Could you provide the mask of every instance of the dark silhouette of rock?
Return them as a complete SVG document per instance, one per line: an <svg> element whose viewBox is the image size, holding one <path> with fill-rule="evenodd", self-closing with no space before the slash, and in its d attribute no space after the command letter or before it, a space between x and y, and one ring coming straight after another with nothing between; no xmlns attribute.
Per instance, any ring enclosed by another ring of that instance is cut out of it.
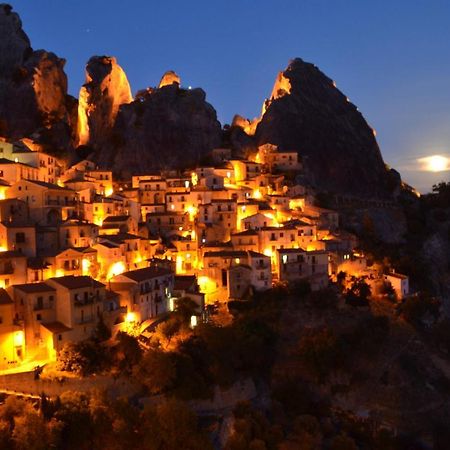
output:
<svg viewBox="0 0 450 450"><path fill-rule="evenodd" d="M149 89L138 92L134 101L120 107L114 127L110 144L103 147L96 151L95 158L99 165L110 167L123 175L143 173L153 170L193 167L212 149L221 144L221 126L217 119L216 112L212 106L206 102L204 90L198 89L180 89L177 83L155 89Z"/></svg>
<svg viewBox="0 0 450 450"><path fill-rule="evenodd" d="M88 62L86 68L86 82L80 90L79 98L78 117L78 136L80 145L92 145L97 148L105 145L109 138L116 119L119 108L122 104L130 103L132 100L131 90L125 73L119 65L114 57L104 56L94 56Z"/></svg>
<svg viewBox="0 0 450 450"><path fill-rule="evenodd" d="M33 51L28 38L22 29L22 24L18 15L12 11L12 7L1 3L0 8L0 135L14 139L32 135L36 140L40 141L54 151L62 151L70 148L75 137L76 113L76 100L67 94L67 78L64 72L65 60L58 58L55 54L41 50Z"/></svg>
<svg viewBox="0 0 450 450"><path fill-rule="evenodd" d="M297 150L309 172L309 181L320 190L363 197L385 197L390 195L393 180L385 166L375 136L375 132L367 123L362 115L343 93L337 89L334 82L326 76L315 66L300 59L294 59L285 71L278 75L271 98L265 102L261 119L256 128L255 138L258 145L269 143L277 145L280 150Z"/></svg>

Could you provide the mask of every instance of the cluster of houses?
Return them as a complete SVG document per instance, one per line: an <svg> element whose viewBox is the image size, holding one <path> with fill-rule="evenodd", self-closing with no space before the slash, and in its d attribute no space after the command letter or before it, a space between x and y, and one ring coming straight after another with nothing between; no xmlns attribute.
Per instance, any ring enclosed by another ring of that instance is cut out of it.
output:
<svg viewBox="0 0 450 450"><path fill-rule="evenodd" d="M112 331L122 329L128 322L147 323L174 308L174 299L187 296L194 300L201 311L205 303L248 299L256 292L270 289L274 282L309 282L312 289L320 289L328 285L328 280L355 260L356 236L339 229L339 215L334 211L313 206L313 194L298 181L302 168L296 152L282 152L270 144L262 146L251 160L233 159L229 149L216 149L211 152L210 165L183 172L170 171L133 176L131 180L115 180L111 171L99 169L92 161L85 160L68 167L27 138L15 143L0 140L0 370L16 366L24 361L54 359L64 343L90 337L101 319ZM407 292L401 282L398 288L401 297Z"/></svg>

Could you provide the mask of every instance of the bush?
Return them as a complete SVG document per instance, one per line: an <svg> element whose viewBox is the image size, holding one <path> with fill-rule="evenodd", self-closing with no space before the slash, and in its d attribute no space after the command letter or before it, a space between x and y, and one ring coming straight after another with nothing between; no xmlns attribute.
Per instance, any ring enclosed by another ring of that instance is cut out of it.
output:
<svg viewBox="0 0 450 450"><path fill-rule="evenodd" d="M133 374L139 382L146 387L151 394L159 394L168 390L174 386L174 382L176 378L176 368L174 356L169 352L164 352L160 350L150 349L144 355L142 359L137 366L134 367Z"/></svg>
<svg viewBox="0 0 450 450"><path fill-rule="evenodd" d="M59 353L56 366L57 370L71 372L79 375L86 376L91 374L100 372L111 367L111 361L110 354L96 341L90 339L76 343L66 343Z"/></svg>
<svg viewBox="0 0 450 450"><path fill-rule="evenodd" d="M405 320L415 327L419 327L423 326L426 320L436 320L439 315L439 304L437 301L426 294L414 296L406 298L400 307L401 314Z"/></svg>
<svg viewBox="0 0 450 450"><path fill-rule="evenodd" d="M312 330L310 333L305 335L300 339L298 349L298 355L309 371L316 377L319 382L323 382L328 375L333 371L342 368L342 363L344 359L344 354L340 340L337 337L332 331L326 328L316 330Z"/></svg>

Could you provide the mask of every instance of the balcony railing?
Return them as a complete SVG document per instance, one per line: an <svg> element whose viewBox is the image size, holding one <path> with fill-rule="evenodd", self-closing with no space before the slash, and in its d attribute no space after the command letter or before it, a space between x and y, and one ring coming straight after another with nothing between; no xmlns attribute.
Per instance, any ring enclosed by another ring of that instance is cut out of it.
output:
<svg viewBox="0 0 450 450"><path fill-rule="evenodd" d="M12 264L11 263L7 263L0 267L0 275L6 275L13 274L14 272L14 268Z"/></svg>
<svg viewBox="0 0 450 450"><path fill-rule="evenodd" d="M67 206L75 206L76 204L76 200L70 200L60 199L62 200L56 199L47 199L46 202L46 206L62 206L60 207Z"/></svg>
<svg viewBox="0 0 450 450"><path fill-rule="evenodd" d="M74 304L76 307L80 307L91 304L96 303L102 301L101 297L96 295L91 295L86 299L84 298L80 299L76 299L74 300Z"/></svg>

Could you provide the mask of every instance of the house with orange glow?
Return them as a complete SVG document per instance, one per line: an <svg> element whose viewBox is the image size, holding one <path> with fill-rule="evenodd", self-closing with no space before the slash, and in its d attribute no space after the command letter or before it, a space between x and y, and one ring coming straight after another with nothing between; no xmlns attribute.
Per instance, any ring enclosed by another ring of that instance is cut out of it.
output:
<svg viewBox="0 0 450 450"><path fill-rule="evenodd" d="M76 247L90 247L97 242L99 231L99 227L92 223L78 219L69 219L59 225L58 229L59 247L61 248Z"/></svg>
<svg viewBox="0 0 450 450"><path fill-rule="evenodd" d="M27 166L32 167L38 170L38 178L30 177L24 177L31 179L37 179L44 182L52 183L56 183L60 175L60 165L58 161L55 157L45 153L40 145L35 143L29 139L21 139L23 140L12 143L7 143L3 142L0 146L0 157Z"/></svg>
<svg viewBox="0 0 450 450"><path fill-rule="evenodd" d="M77 211L77 196L76 192L66 188L63 188L57 185L35 180L33 181L24 179L15 183L8 189L7 194L8 198L16 198L26 202L29 208L30 218L34 221L43 224L54 225L75 215Z"/></svg>
<svg viewBox="0 0 450 450"><path fill-rule="evenodd" d="M152 266L122 273L111 278L110 285L112 290L120 294L120 305L127 308L127 321L132 322L141 323L165 313L169 310L169 299L173 297L174 279L174 273L168 269Z"/></svg>
<svg viewBox="0 0 450 450"><path fill-rule="evenodd" d="M104 241L96 244L92 247L97 253L97 260L99 267L98 278L102 280L108 280L114 276L126 271L126 259L119 244L108 241Z"/></svg>
<svg viewBox="0 0 450 450"><path fill-rule="evenodd" d="M13 198L8 199L0 200L0 221L5 222L21 222L23 223L29 221L29 214L28 205L24 201Z"/></svg>
<svg viewBox="0 0 450 450"><path fill-rule="evenodd" d="M7 290L13 299L15 304L15 309L18 319L23 322L26 352L28 358L33 358L37 360L42 360L48 358L47 348L46 344L41 333L41 323L53 323L56 319L55 305L56 301L56 289L46 282L23 284L14 285Z"/></svg>
<svg viewBox="0 0 450 450"><path fill-rule="evenodd" d="M28 223L12 222L0 222L0 250L14 250L19 251L28 257L32 257L36 256L36 227L33 225Z"/></svg>
<svg viewBox="0 0 450 450"><path fill-rule="evenodd" d="M236 233L231 234L231 242L234 249L244 251L250 250L253 251L258 252L260 248L259 241L259 232L253 229L250 229Z"/></svg>
<svg viewBox="0 0 450 450"><path fill-rule="evenodd" d="M396 272L392 272L383 276L384 280L390 283L396 294L398 300L402 300L409 295L409 277L405 275Z"/></svg>
<svg viewBox="0 0 450 450"><path fill-rule="evenodd" d="M109 243L113 245L117 245L121 253L121 258L124 257L125 266L125 270L134 270L143 267L147 265L146 260L154 256L153 249L155 248L145 244L149 241L138 236L128 233L117 233L119 234L101 236L99 240L100 243Z"/></svg>
<svg viewBox="0 0 450 450"><path fill-rule="evenodd" d="M19 181L24 179L35 180L39 180L39 169L17 161L0 158L0 178L11 185Z"/></svg>
<svg viewBox="0 0 450 450"><path fill-rule="evenodd" d="M12 285L26 283L27 279L27 256L18 250L6 251L0 252L0 288L7 288Z"/></svg>
<svg viewBox="0 0 450 450"><path fill-rule="evenodd" d="M25 356L25 343L23 327L20 321L15 318L15 306L13 301L6 290L0 288L0 370L12 369L22 362Z"/></svg>
<svg viewBox="0 0 450 450"><path fill-rule="evenodd" d="M147 214L147 223L149 227L150 232L155 235L169 235L179 231L183 229L188 225L189 221L189 217L188 213L168 211L160 212L151 213Z"/></svg>
<svg viewBox="0 0 450 450"><path fill-rule="evenodd" d="M299 248L281 248L277 250L277 260L278 264L277 271L279 280L293 283L303 280L309 281L312 290L318 290L328 286L328 253L325 251L309 251Z"/></svg>
<svg viewBox="0 0 450 450"><path fill-rule="evenodd" d="M136 220L132 217L128 215L118 215L116 216L109 216L104 218L100 231L100 234L109 234L126 233L137 234L138 230L138 224Z"/></svg>
<svg viewBox="0 0 450 450"><path fill-rule="evenodd" d="M201 290L205 294L207 302L222 301L226 301L232 299L237 299L248 298L255 291L263 291L271 288L272 284L271 263L270 258L263 254L251 251L225 250L220 251L208 251L203 254L203 267L199 272L199 283Z"/></svg>

